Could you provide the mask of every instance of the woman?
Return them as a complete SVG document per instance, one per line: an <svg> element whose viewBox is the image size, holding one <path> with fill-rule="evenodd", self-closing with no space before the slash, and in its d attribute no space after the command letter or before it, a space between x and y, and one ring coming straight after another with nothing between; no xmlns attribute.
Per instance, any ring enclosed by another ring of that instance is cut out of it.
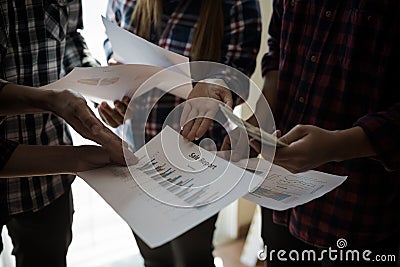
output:
<svg viewBox="0 0 400 267"><path fill-rule="evenodd" d="M259 5L257 0L230 1L214 0L204 0L200 1L192 0L181 1L143 0L126 1L122 0L110 0L107 12L107 18L124 28L164 48L179 54L189 57L191 61L210 61L222 63L237 69L249 76L254 72L261 36L261 17ZM212 252L212 241L217 215L216 215L167 244L151 250L139 237L135 236L146 266L214 266ZM146 142L161 131L162 125L171 110L185 100L166 93L154 106L145 126ZM99 111L104 120L114 127L121 125L129 100L125 98L121 101L116 101L114 109L103 102L99 107ZM216 142L218 147L221 143L225 134L222 127L214 127L205 135ZM109 64L115 63L112 57L112 48L110 42L106 39L105 48ZM236 98L228 91L230 98L225 90L216 95L226 103ZM195 86L200 90L207 90L206 86L201 88ZM149 96L148 102L152 101Z"/></svg>

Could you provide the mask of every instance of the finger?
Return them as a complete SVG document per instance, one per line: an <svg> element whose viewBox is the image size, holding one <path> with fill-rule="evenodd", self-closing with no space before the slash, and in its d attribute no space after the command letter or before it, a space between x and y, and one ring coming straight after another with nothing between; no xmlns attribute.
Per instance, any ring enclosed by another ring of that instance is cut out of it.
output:
<svg viewBox="0 0 400 267"><path fill-rule="evenodd" d="M201 121L201 122L197 129L196 134L196 138L198 139L202 137L202 136L206 134L206 133L210 127L212 123L212 120L208 118L203 118Z"/></svg>
<svg viewBox="0 0 400 267"><path fill-rule="evenodd" d="M109 106L107 105L109 104L103 103L99 106L99 113L103 120L109 125L114 128L118 127L120 124L116 121L113 118L113 117L109 115L109 113L104 106L105 105Z"/></svg>
<svg viewBox="0 0 400 267"><path fill-rule="evenodd" d="M77 120L73 123L75 127L74 127L78 132L83 131L92 135L95 136L99 135L103 126L103 125L90 108L86 105L85 106L78 108L77 112L74 112L74 117Z"/></svg>
<svg viewBox="0 0 400 267"><path fill-rule="evenodd" d="M280 130L276 130L271 134L274 136L278 138L279 138L283 135L282 134Z"/></svg>
<svg viewBox="0 0 400 267"><path fill-rule="evenodd" d="M199 128L203 120L203 118L199 117L195 119L192 127L191 128L189 133L186 138L190 141L192 141L199 138L197 136L197 131Z"/></svg>
<svg viewBox="0 0 400 267"><path fill-rule="evenodd" d="M116 127L123 124L123 116L122 116L115 110L110 107L107 103L103 102L100 107L100 109L104 112L103 116L104 114L108 120L112 120L110 121L118 126L114 126L112 127Z"/></svg>
<svg viewBox="0 0 400 267"><path fill-rule="evenodd" d="M189 115L192 109L192 108L189 102L186 102L184 106L184 108L182 112L180 123L180 126L183 127L184 127L187 122L189 121L188 118Z"/></svg>
<svg viewBox="0 0 400 267"><path fill-rule="evenodd" d="M290 147L283 147L276 150L275 155L275 159L278 161L289 161L294 159L298 157L297 153L296 155L296 150L292 147L288 146Z"/></svg>
<svg viewBox="0 0 400 267"><path fill-rule="evenodd" d="M127 109L127 105L125 103L118 100L116 100L115 102L114 100L114 105L116 110L123 119L125 116L125 114Z"/></svg>
<svg viewBox="0 0 400 267"><path fill-rule="evenodd" d="M303 127L302 125L297 125L286 134L287 135L282 136L279 140L289 145L294 142L302 138L307 135L307 133Z"/></svg>
<svg viewBox="0 0 400 267"><path fill-rule="evenodd" d="M108 61L107 63L109 63L107 64L111 66L116 65L120 65L121 63L117 61L113 58L111 57Z"/></svg>
<svg viewBox="0 0 400 267"><path fill-rule="evenodd" d="M131 101L130 97L126 96L125 95L122 99L122 102L127 106L129 106L130 101Z"/></svg>
<svg viewBox="0 0 400 267"><path fill-rule="evenodd" d="M188 114L186 120L187 118L187 121L183 121L184 124L182 134L185 138L187 138L192 141L193 140L194 140L194 136L192 140L188 138L189 134L194 126L195 120L198 116L198 111L192 108L191 109Z"/></svg>
<svg viewBox="0 0 400 267"><path fill-rule="evenodd" d="M211 111L207 111L207 113L203 116L203 120L198 129L196 133L196 137L199 138L200 138L207 132L210 127L212 123L212 119L214 118L217 111L218 110L209 110Z"/></svg>

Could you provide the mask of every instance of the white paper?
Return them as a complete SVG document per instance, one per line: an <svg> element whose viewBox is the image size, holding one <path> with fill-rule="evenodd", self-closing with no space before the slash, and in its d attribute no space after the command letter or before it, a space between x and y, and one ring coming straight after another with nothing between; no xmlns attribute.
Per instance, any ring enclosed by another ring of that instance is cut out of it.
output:
<svg viewBox="0 0 400 267"><path fill-rule="evenodd" d="M165 68L180 64L178 67L183 75L190 77L189 64L183 64L189 62L189 58L160 47L130 32L107 20L106 18L102 17L102 20L106 30L106 33L112 46L113 52L113 57L119 62L127 64L143 64L162 67Z"/></svg>
<svg viewBox="0 0 400 267"><path fill-rule="evenodd" d="M114 65L116 66L100 67L76 67L66 76L55 82L42 87L48 89L71 89L84 95L95 101L95 102L120 100L124 95L132 96L143 82L162 69L158 67L145 65Z"/></svg>
<svg viewBox="0 0 400 267"><path fill-rule="evenodd" d="M244 198L248 200L256 203L264 207L276 210L284 210L298 206L320 197L329 192L341 184L346 180L347 176L341 176L333 175L316 171L310 171L294 174L283 168L277 165L273 165L266 178L258 188L245 196Z"/></svg>
<svg viewBox="0 0 400 267"><path fill-rule="evenodd" d="M210 217L234 201L243 196L247 199L263 206L277 210L281 210L300 205L323 195L341 184L347 178L313 171L299 174L292 174L286 170L261 159L252 159L235 163L242 167L235 165L187 141L178 133L167 126L155 137L135 153L140 160L137 165L126 167L107 167L77 174L82 178L110 204L114 209L146 243L149 247L154 248L172 240ZM252 171L245 171L243 167Z"/></svg>
<svg viewBox="0 0 400 267"><path fill-rule="evenodd" d="M113 47L114 55L118 61L125 64L112 66L98 67L89 67L85 68L79 67L74 68L69 74L57 81L42 87L48 89L71 89L87 97L96 102L121 100L123 96L138 97L147 92L155 88L171 93L181 98L186 99L193 87L191 78L188 58L159 47L129 32L115 24L103 18L103 22L105 26L108 37Z"/></svg>
<svg viewBox="0 0 400 267"><path fill-rule="evenodd" d="M253 177L251 173L244 170L183 139L179 134L167 126L163 131L135 153L141 161L136 165L129 167L135 178L133 179L127 167L108 167L78 174L108 202L115 210L146 243L150 247L157 247L173 239L210 217L229 204L249 192L249 184ZM156 163L155 167L161 167L167 172L169 167L176 172L160 180L161 175L155 175L145 164L154 159ZM193 153L201 155L202 160L195 160L189 157ZM177 178L180 174L182 178L168 183L164 180L169 177ZM179 188L170 183L185 184L186 188ZM163 200L182 207L166 204L158 200ZM168 161L166 157L173 159L173 164ZM143 189L151 192L152 196L148 195ZM182 169L193 170L194 172L182 171ZM208 187L199 187L208 183ZM211 201L207 206L202 204ZM179 142L180 150L176 148ZM215 180L215 176L220 178Z"/></svg>
<svg viewBox="0 0 400 267"><path fill-rule="evenodd" d="M192 86L189 78L168 69L164 69L160 67L138 64L125 64L119 65L100 67L76 67L66 76L50 84L44 86L41 88L62 90L63 89L71 89L91 99L96 102L120 100L125 95L134 98L138 97L154 88L157 88L175 95L182 98L186 98L192 88Z"/></svg>

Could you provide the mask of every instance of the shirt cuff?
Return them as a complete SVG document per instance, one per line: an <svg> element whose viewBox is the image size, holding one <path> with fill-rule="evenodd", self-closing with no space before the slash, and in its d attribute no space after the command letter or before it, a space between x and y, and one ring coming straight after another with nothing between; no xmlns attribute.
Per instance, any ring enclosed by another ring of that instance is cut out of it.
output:
<svg viewBox="0 0 400 267"><path fill-rule="evenodd" d="M377 155L374 157L381 162L387 170L391 171L400 169L400 150L399 152L400 142L399 138L400 134L400 112L399 114L400 104L396 107L386 112L380 112L367 115L359 119L354 125L362 128L370 141L372 146Z"/></svg>
<svg viewBox="0 0 400 267"><path fill-rule="evenodd" d="M278 70L279 68L279 57L276 52L269 52L265 54L262 59L262 76L264 77L267 73L268 71L273 70Z"/></svg>

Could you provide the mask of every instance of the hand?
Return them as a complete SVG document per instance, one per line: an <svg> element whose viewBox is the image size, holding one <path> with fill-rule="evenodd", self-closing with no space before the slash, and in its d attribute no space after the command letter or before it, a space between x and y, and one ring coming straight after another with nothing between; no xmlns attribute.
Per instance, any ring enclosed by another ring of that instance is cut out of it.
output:
<svg viewBox="0 0 400 267"><path fill-rule="evenodd" d="M21 144L16 149L2 170L0 170L0 178L6 178L45 175L60 174L76 174L79 172L86 171L110 165L119 165L123 166L137 163L137 158L125 150L126 162L125 160L121 145L117 147L111 152L107 149L103 147L94 145L75 146L61 145L52 146L32 145L25 145Z"/></svg>
<svg viewBox="0 0 400 267"><path fill-rule="evenodd" d="M115 108L111 108L106 102L103 102L99 105L98 110L101 117L107 124L114 128L115 128L123 124L125 114L127 110L129 105L130 99L128 96L124 96L122 100L115 100L114 103Z"/></svg>
<svg viewBox="0 0 400 267"><path fill-rule="evenodd" d="M81 146L81 155L77 156L79 164L76 169L76 172L90 170L97 168L104 167L110 165L128 166L136 164L138 161L137 157L126 148L124 154L124 150L121 145L111 150L108 148L97 146Z"/></svg>
<svg viewBox="0 0 400 267"><path fill-rule="evenodd" d="M180 123L183 128L182 135L190 141L201 138L206 133L210 126L215 115L219 109L218 101L222 101L226 105L232 109L233 105L233 100L231 91L225 87L219 85L202 82L198 82L189 95L188 100L185 104ZM193 100L193 99L198 98L200 99Z"/></svg>
<svg viewBox="0 0 400 267"><path fill-rule="evenodd" d="M53 91L50 100L46 101L49 103L48 109L64 119L80 134L84 137L98 143L108 150L111 154L114 153L115 149L121 147L122 140L103 124L96 116L87 104L85 99L79 94L71 90L65 90L61 91Z"/></svg>
<svg viewBox="0 0 400 267"><path fill-rule="evenodd" d="M115 59L113 54L112 54L109 59L107 63L109 63L107 64L111 66L115 65L119 65L124 64L120 62Z"/></svg>
<svg viewBox="0 0 400 267"><path fill-rule="evenodd" d="M278 149L275 156L275 163L287 169L292 172L301 172L319 167L320 165L333 161L338 162L349 159L375 156L376 152L372 146L369 139L362 128L358 126L342 130L329 131L312 125L297 125L290 131L280 139L290 146Z"/></svg>
<svg viewBox="0 0 400 267"><path fill-rule="evenodd" d="M338 138L337 131L330 131L310 125L298 125L279 139L290 146L277 149L274 159L274 163L281 166L294 173L306 171L317 167L330 161L336 161L335 152L342 146L338 142ZM252 141L251 142L252 147L259 151L260 151L260 146L258 142ZM280 131L276 136L280 137Z"/></svg>

